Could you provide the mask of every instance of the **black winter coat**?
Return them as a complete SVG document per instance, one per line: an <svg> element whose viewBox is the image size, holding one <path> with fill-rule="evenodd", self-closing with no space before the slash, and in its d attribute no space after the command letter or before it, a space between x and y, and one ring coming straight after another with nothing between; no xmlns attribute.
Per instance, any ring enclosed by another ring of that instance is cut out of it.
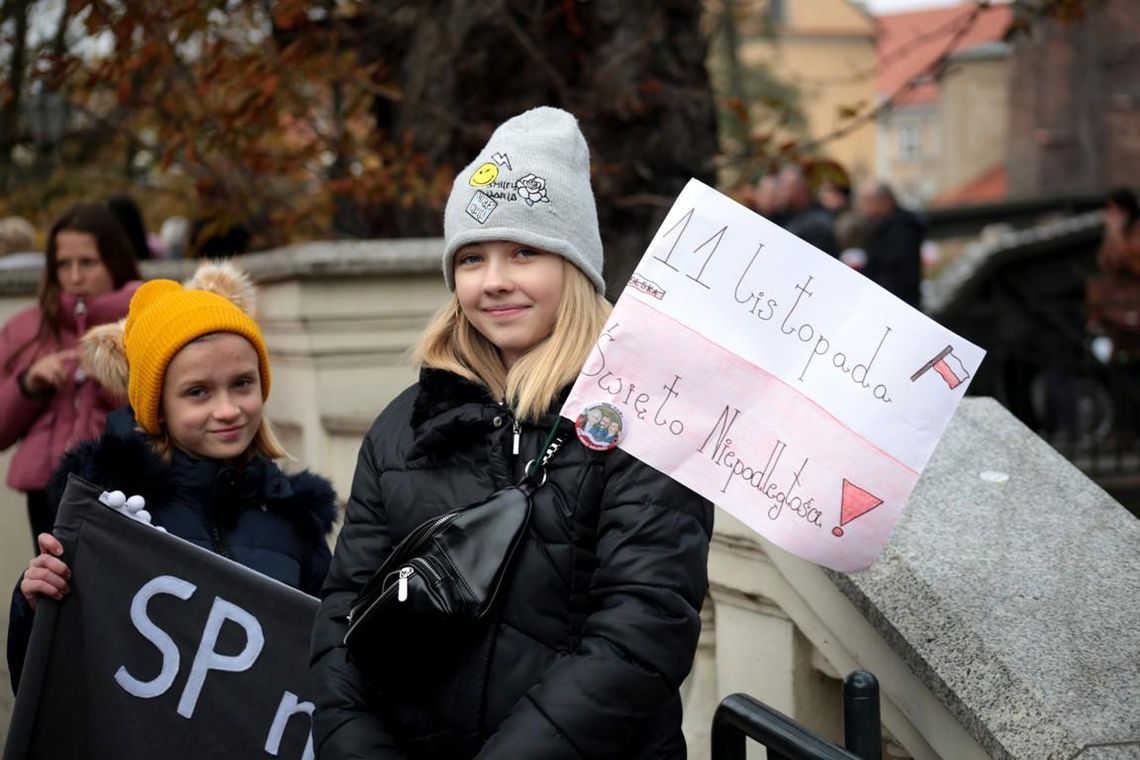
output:
<svg viewBox="0 0 1140 760"><path fill-rule="evenodd" d="M832 214L820 205L814 203L807 208L786 219L784 225L788 231L833 257L839 255L839 249L834 230L835 219Z"/></svg>
<svg viewBox="0 0 1140 760"><path fill-rule="evenodd" d="M920 308L922 271L921 250L926 230L925 224L917 215L899 206L888 216L875 225L870 233L866 244L867 262L861 273L915 308Z"/></svg>
<svg viewBox="0 0 1140 760"><path fill-rule="evenodd" d="M76 447L67 454L48 486L48 502L54 509L59 505L69 472L104 488L144 496L153 523L184 539L312 595L318 594L330 564L330 552L326 538L336 516L335 494L328 480L307 472L287 477L275 463L258 456L238 470L210 460L198 460L176 450L169 464L163 463L140 433L135 432L129 407L112 412L102 438ZM18 586L13 597L8 653L14 688L21 669L33 615Z"/></svg>
<svg viewBox="0 0 1140 760"><path fill-rule="evenodd" d="M476 634L452 651L423 651L411 640L391 657L438 666L433 677L384 693L372 687L344 649L345 617L355 595L394 546L418 524L518 481L528 460L537 457L557 416L553 411L537 424L520 424L520 455L512 456L513 416L478 387L444 371L424 370L420 383L404 392L380 415L362 444L348 507L313 632L314 737L318 756L326 760L418 758L684 758L679 687L690 669L700 630L699 610L707 588L706 563L712 524L712 504L622 451L594 452L579 444L569 421L559 421L567 441L547 465L548 481L534 494L532 518L495 611Z"/></svg>

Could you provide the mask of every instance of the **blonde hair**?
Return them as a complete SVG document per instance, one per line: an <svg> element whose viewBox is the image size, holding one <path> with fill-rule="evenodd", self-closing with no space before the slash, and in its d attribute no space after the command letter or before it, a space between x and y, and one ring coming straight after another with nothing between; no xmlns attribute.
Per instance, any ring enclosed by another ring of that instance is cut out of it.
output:
<svg viewBox="0 0 1140 760"><path fill-rule="evenodd" d="M543 414L557 398L562 388L576 378L594 346L612 307L596 290L589 278L572 263L563 259L564 285L552 333L516 361L509 370L504 367L497 348L473 327L465 316L455 295L439 310L426 328L412 354L413 362L418 366L449 371L485 387L493 398L505 400L520 419L533 421Z"/></svg>

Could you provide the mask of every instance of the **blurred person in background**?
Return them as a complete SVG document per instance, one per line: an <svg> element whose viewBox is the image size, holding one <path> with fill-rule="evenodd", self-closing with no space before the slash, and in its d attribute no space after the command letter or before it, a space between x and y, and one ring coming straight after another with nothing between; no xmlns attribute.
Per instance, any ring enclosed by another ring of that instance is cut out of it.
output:
<svg viewBox="0 0 1140 760"><path fill-rule="evenodd" d="M839 252L834 230L834 219L831 214L814 200L811 189L804 171L799 166L791 165L783 169L779 175L778 186L779 205L785 214L784 228L807 242L832 256L837 256Z"/></svg>
<svg viewBox="0 0 1140 760"><path fill-rule="evenodd" d="M30 266L42 265L44 260L43 254L35 250L35 227L27 220L18 216L10 216L0 220L0 268L6 269Z"/></svg>
<svg viewBox="0 0 1140 760"><path fill-rule="evenodd" d="M851 210L850 186L838 180L828 177L822 180L817 194L817 198L820 205L837 219Z"/></svg>
<svg viewBox="0 0 1140 760"><path fill-rule="evenodd" d="M882 181L869 181L859 189L859 209L870 225L865 246L866 262L861 270L864 275L915 308L919 308L921 299L922 263L921 251L926 232L925 225L917 215L899 205L891 188Z"/></svg>
<svg viewBox="0 0 1140 760"><path fill-rule="evenodd" d="M130 197L126 195L116 195L107 199L106 203L118 221L129 240L138 260L147 260L153 258L142 214L136 202Z"/></svg>
<svg viewBox="0 0 1140 760"><path fill-rule="evenodd" d="M161 227L159 234L166 257L172 259L181 259L187 257L187 248L190 231L190 222L186 217L177 215L166 218Z"/></svg>
<svg viewBox="0 0 1140 760"><path fill-rule="evenodd" d="M753 209L774 223L783 226L785 219L785 214L780 202L779 181L777 176L769 173L762 176L756 184L753 191Z"/></svg>
<svg viewBox="0 0 1140 760"><path fill-rule="evenodd" d="M1104 213L1104 235L1097 256L1097 264L1104 273L1109 275L1140 276L1140 226L1137 222L1140 217L1140 206L1134 193L1126 188L1117 188L1108 193Z"/></svg>
<svg viewBox="0 0 1140 760"><path fill-rule="evenodd" d="M45 266L36 304L17 313L0 329L0 451L20 443L8 470L7 485L26 494L33 539L41 532L50 532L54 522L44 489L66 450L74 444L99 437L108 412L119 404L104 392L79 364L78 341L90 326L119 320L126 315L131 296L140 283L134 249L108 206L103 203L80 203L67 210L55 221L47 237Z"/></svg>
<svg viewBox="0 0 1140 760"><path fill-rule="evenodd" d="M840 252L839 257L841 261L856 270L862 270L867 264L867 258L866 248L871 226L870 220L861 213L855 210L849 210L837 218L835 228L837 242Z"/></svg>

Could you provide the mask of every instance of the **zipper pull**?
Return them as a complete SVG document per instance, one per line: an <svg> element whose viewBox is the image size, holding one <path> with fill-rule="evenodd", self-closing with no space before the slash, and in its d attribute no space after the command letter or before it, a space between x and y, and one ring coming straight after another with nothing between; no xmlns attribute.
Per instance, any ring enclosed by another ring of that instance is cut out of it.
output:
<svg viewBox="0 0 1140 760"><path fill-rule="evenodd" d="M519 455L520 451L520 444L521 426L517 419L513 419L513 446L512 451L515 456Z"/></svg>
<svg viewBox="0 0 1140 760"><path fill-rule="evenodd" d="M406 601L408 597L408 578L414 573L414 568L407 566L399 569L397 596L397 601L402 602Z"/></svg>
<svg viewBox="0 0 1140 760"><path fill-rule="evenodd" d="M88 313L88 308L84 300L80 299L76 303L74 310L77 326L77 333L81 336L86 332L87 328L86 318Z"/></svg>

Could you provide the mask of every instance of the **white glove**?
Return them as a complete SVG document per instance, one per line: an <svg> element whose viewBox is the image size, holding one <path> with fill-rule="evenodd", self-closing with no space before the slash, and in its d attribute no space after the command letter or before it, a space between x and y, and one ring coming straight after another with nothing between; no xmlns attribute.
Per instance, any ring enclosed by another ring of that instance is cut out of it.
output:
<svg viewBox="0 0 1140 760"><path fill-rule="evenodd" d="M150 514L145 508L145 498L139 494L128 497L121 491L117 491L103 492L99 498L100 502L130 518L151 526L162 532L167 532L165 528L152 524Z"/></svg>

